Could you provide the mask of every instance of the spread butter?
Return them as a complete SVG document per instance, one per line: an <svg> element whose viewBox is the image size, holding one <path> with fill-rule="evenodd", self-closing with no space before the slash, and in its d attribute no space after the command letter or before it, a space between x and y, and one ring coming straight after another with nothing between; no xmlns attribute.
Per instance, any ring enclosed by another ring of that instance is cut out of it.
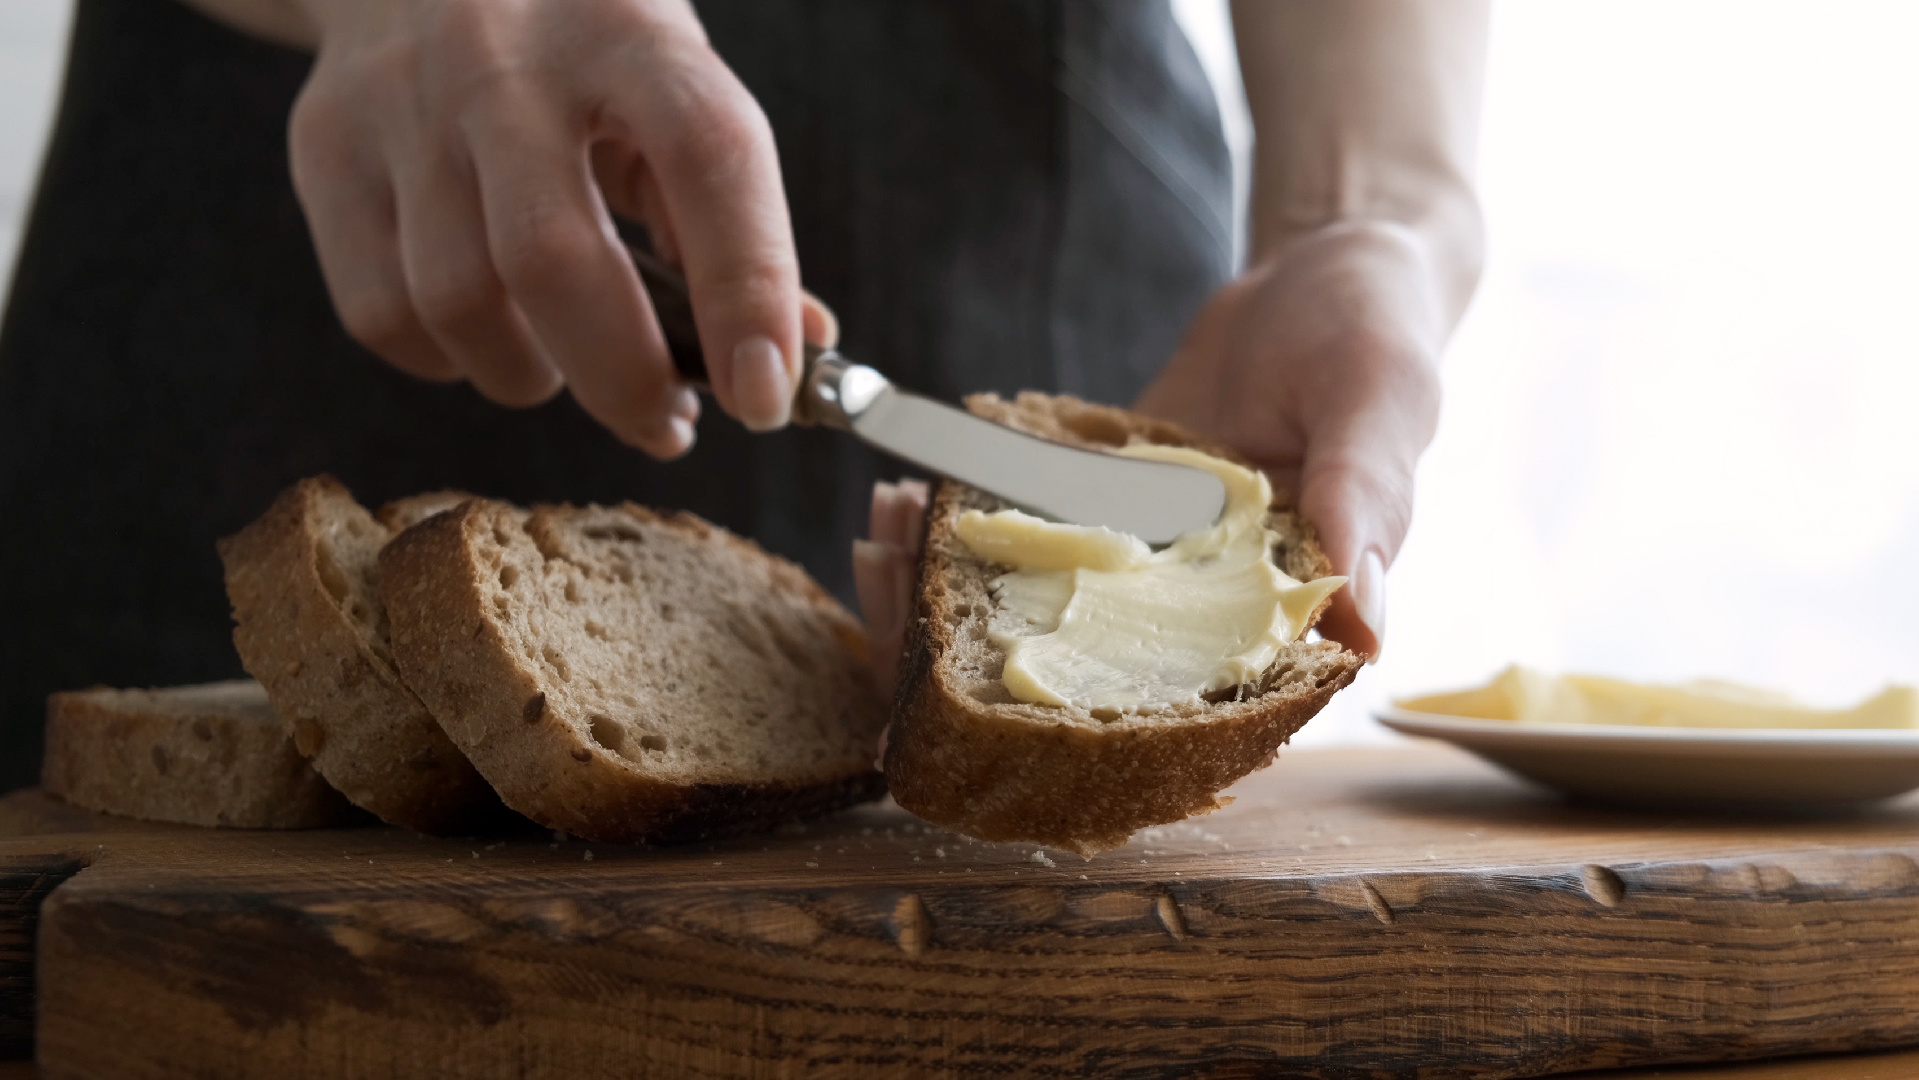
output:
<svg viewBox="0 0 1919 1080"><path fill-rule="evenodd" d="M1214 526L1185 534L1158 553L1137 538L1108 529L1052 523L1015 510L963 513L956 525L957 538L982 559L1013 567L989 586L998 606L989 623L989 637L1006 652L1003 682L1010 695L1021 701L1095 709L1132 710L1200 702L1203 695L1253 680L1271 664L1281 648L1303 634L1314 610L1346 580L1333 576L1300 583L1281 572L1271 558L1276 536L1265 527L1272 488L1263 474L1190 449L1144 444L1120 449L1121 454L1199 467L1217 475L1227 488L1227 507Z"/></svg>

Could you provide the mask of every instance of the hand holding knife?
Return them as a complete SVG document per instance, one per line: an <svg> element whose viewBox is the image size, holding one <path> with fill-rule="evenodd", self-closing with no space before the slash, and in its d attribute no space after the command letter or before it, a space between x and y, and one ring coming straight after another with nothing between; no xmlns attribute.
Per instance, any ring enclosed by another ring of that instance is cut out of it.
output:
<svg viewBox="0 0 1919 1080"><path fill-rule="evenodd" d="M850 361L836 351L807 344L792 414L795 423L846 430L876 449L934 473L968 483L1038 515L1075 524L1106 527L1156 545L1169 543L1185 532L1213 525L1226 504L1226 491L1218 478L1202 470L1165 462L1147 461L1056 443L982 419L952 406L898 389L876 369ZM687 381L704 387L708 376L685 280L679 272L650 253L632 248L633 259L655 309L676 370Z"/></svg>

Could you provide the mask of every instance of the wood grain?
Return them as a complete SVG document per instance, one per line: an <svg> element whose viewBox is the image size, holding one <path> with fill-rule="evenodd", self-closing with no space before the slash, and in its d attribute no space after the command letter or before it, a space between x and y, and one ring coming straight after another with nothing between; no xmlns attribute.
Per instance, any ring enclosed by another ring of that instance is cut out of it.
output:
<svg viewBox="0 0 1919 1080"><path fill-rule="evenodd" d="M1919 802L1818 818L1688 819L1566 806L1445 748L1296 752L1242 786L1231 809L1144 835L1089 862L1027 846L974 844L879 805L770 838L694 848L639 850L533 836L445 842L387 829L275 834L169 829L91 832L23 794L0 803L0 858L69 856L89 863L44 902L39 929L39 1055L44 1076L496 1077L922 1075L1529 1076L1580 1069L1888 1048L1919 1043Z"/></svg>
<svg viewBox="0 0 1919 1080"><path fill-rule="evenodd" d="M1911 1080L1919 1075L1919 1051L1895 1052L1741 1063L1728 1065L1678 1066L1587 1072L1567 1076L1564 1080Z"/></svg>

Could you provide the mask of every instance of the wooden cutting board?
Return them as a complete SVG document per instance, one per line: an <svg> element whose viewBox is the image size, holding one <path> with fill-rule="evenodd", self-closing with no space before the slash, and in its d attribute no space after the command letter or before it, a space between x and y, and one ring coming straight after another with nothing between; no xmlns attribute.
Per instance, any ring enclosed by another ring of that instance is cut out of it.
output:
<svg viewBox="0 0 1919 1080"><path fill-rule="evenodd" d="M1821 1053L1919 1044L1919 799L1818 819L1685 818L1570 807L1443 746L1286 753L1218 814L1153 830L1089 862L1023 845L983 845L924 825L886 804L774 836L713 846L642 850L536 836L439 841L389 829L273 834L140 825L76 812L30 791L1 802L0 928L0 1017L20 1018L24 944L38 934L38 1051L44 1076L481 1077L952 1075L974 1072L1093 1075L1521 1077L1596 1067Z"/></svg>

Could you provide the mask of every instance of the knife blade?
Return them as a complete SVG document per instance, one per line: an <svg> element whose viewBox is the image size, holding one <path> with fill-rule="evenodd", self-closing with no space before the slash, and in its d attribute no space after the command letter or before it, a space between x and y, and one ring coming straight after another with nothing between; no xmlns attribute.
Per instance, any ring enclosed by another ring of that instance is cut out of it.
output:
<svg viewBox="0 0 1919 1080"><path fill-rule="evenodd" d="M898 388L876 369L850 361L835 351L807 345L793 412L794 421L846 430L874 448L926 470L967 483L1037 515L1074 524L1105 527L1133 535L1152 546L1170 543L1183 533L1213 525L1226 505L1223 481L1205 470L1167 462L1149 461L1054 442L989 421L960 409ZM653 304L676 370L686 381L706 387L707 373L685 280L674 268L640 248L629 249Z"/></svg>

